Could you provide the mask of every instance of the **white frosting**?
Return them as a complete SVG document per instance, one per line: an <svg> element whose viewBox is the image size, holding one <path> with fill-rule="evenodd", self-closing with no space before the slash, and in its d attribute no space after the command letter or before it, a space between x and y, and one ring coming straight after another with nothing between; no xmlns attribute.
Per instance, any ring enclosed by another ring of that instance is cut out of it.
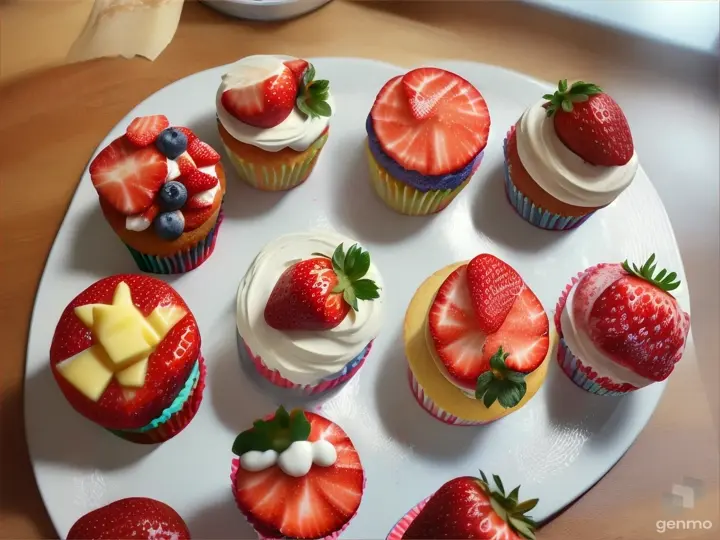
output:
<svg viewBox="0 0 720 540"><path fill-rule="evenodd" d="M240 466L245 470L252 472L262 471L277 464L284 473L290 476L297 477L305 476L311 469L313 464L323 467L331 467L337 460L337 451L331 443L325 440L319 440L314 442L304 441L293 442L286 450L279 454L275 450L257 451L250 451L240 456Z"/></svg>
<svg viewBox="0 0 720 540"><path fill-rule="evenodd" d="M168 172L165 181L166 183L173 180L177 179L180 175L180 171L178 163L175 160L167 158L167 164Z"/></svg>
<svg viewBox="0 0 720 540"><path fill-rule="evenodd" d="M542 189L557 199L567 204L583 207L600 207L611 203L632 182L639 165L635 152L629 162L621 166L598 166L589 164L567 147L557 136L552 118L548 118L543 104L548 101L542 99L524 112L517 125L517 147L520 160L529 174Z"/></svg>
<svg viewBox="0 0 720 540"><path fill-rule="evenodd" d="M572 352L586 365L590 367L601 377L607 377L616 383L629 383L640 389L656 381L648 379L617 363L608 356L595 345L588 334L580 329L580 326L572 309L575 291L578 289L575 283L569 294L561 316L561 328L565 342Z"/></svg>
<svg viewBox="0 0 720 540"><path fill-rule="evenodd" d="M230 135L241 142L255 146L269 152L277 152L288 147L297 151L305 151L316 141L329 125L330 117L310 118L300 111L296 106L287 118L278 125L271 128L258 128L244 123L233 116L222 106L221 97L225 91L234 87L247 87L281 72L285 68L283 61L296 59L288 56L256 55L244 58L231 65L227 73L223 77L216 96L216 104L218 119ZM335 113L335 105L331 95L327 101ZM249 99L254 96L249 92Z"/></svg>
<svg viewBox="0 0 720 540"><path fill-rule="evenodd" d="M381 289L380 298L370 301L358 300L359 312L351 311L339 325L329 330L319 331L295 331L283 332L272 328L264 320L264 310L269 296L281 274L290 266L317 253L322 253L331 256L338 245L343 244L346 252L355 242L332 231L321 230L283 236L271 242L258 254L240 283L237 296L237 327L242 337L253 352L269 368L277 371L285 378L296 384L313 384L325 377L335 374L354 358L378 335L382 322L383 299L382 278L371 258L370 269L365 277L374 281Z"/></svg>
<svg viewBox="0 0 720 540"><path fill-rule="evenodd" d="M151 221L139 213L138 215L132 215L126 217L126 224L125 226L127 230L132 231L141 232L149 228L151 224Z"/></svg>

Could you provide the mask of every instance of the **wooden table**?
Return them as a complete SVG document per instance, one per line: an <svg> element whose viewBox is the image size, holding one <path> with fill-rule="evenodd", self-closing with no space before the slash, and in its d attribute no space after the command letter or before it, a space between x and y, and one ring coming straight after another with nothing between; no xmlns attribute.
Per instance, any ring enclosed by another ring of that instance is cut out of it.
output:
<svg viewBox="0 0 720 540"><path fill-rule="evenodd" d="M70 42L67 31L80 23L67 20L69 11L86 9L76 0L55 3L52 14L24 0L11 0L0 7L0 21L6 15L2 45L6 70L0 82L0 269L0 342L5 344L0 381L2 445L0 536L7 538L55 537L35 484L25 444L22 403L25 344L34 296L44 262L81 173L97 142L136 104L164 85L190 74L249 54L276 51L302 56L324 55L373 57L401 64L417 64L428 58L452 57L498 64L540 78L554 80L564 75L602 82L645 70L650 77L660 62L670 62L689 77L704 69L682 52L644 42L523 5L500 2L444 2L444 9L433 3L356 3L337 1L305 18L283 24L255 25L225 18L201 5L187 4L175 39L157 61L106 59L80 64L38 69L61 59ZM659 521L710 520L712 531L666 530L662 538L712 538L720 527L718 487L718 434L711 412L717 396L717 355L700 365L690 350L675 372L654 417L622 461L586 495L540 532L541 538L563 540L639 540L657 537ZM703 480L704 492L693 508L674 514L665 507L663 496L686 477ZM33 31L34 45L29 45L19 21ZM706 397L703 385L715 391Z"/></svg>

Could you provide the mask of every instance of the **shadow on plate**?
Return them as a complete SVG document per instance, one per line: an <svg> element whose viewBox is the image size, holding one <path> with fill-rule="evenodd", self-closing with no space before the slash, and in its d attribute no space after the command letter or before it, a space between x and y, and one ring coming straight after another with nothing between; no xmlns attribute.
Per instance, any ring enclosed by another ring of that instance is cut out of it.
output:
<svg viewBox="0 0 720 540"><path fill-rule="evenodd" d="M334 210L338 218L350 228L358 239L384 243L397 242L414 235L432 222L434 216L406 216L398 213L388 207L373 190L366 155L364 138L362 143L354 145L355 150L348 149L341 166L333 170L338 191L334 198L335 204Z"/></svg>
<svg viewBox="0 0 720 540"><path fill-rule="evenodd" d="M120 469L147 456L161 445L136 444L121 439L81 416L67 402L58 387L49 367L42 369L29 377L26 382L26 417L34 420L38 424L33 426L29 421L28 427L33 441L34 459L39 461L63 464L101 471ZM173 439L162 444L173 444Z"/></svg>
<svg viewBox="0 0 720 540"><path fill-rule="evenodd" d="M237 507L233 497L230 485L230 465L228 461L227 483L218 490L225 494L220 498L210 502L207 506L201 507L192 516L183 516L193 538L212 539L226 539L230 538L247 540L256 539L258 535L244 517Z"/></svg>
<svg viewBox="0 0 720 540"><path fill-rule="evenodd" d="M408 375L408 364L405 356L403 339L399 337L390 348L387 357L374 359L382 363L375 387L378 412L381 420L387 430L396 441L410 448L417 453L437 461L453 461L470 450L476 451L485 433L482 426L451 426L431 417L416 401L409 386Z"/></svg>

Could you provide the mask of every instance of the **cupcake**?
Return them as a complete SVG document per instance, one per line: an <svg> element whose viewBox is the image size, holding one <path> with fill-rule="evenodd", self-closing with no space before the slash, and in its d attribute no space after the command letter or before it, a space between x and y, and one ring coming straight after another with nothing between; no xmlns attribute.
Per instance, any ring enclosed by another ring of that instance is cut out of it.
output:
<svg viewBox="0 0 720 540"><path fill-rule="evenodd" d="M322 230L283 236L269 243L257 256L241 281L237 296L237 326L240 337L240 355L253 363L261 375L277 386L294 389L310 394L324 392L349 380L362 366L382 325L382 279L369 254L356 243L334 232Z"/></svg>
<svg viewBox="0 0 720 540"><path fill-rule="evenodd" d="M416 292L407 310L404 325L405 349L409 364L409 378L412 390L419 404L434 417L448 424L469 426L485 424L518 410L536 393L544 381L557 338L540 301L513 268L490 254L480 254L470 261L453 264L438 271L425 281Z"/></svg>
<svg viewBox="0 0 720 540"><path fill-rule="evenodd" d="M140 275L115 275L96 282L77 296L64 310L55 331L50 350L50 367L59 387L72 407L83 416L123 438L138 443L159 443L174 437L191 421L200 406L205 382L205 365L200 350L200 336L197 323L187 305L172 287L156 278Z"/></svg>
<svg viewBox="0 0 720 540"><path fill-rule="evenodd" d="M315 80L315 68L305 60L286 56L256 55L244 58L231 65L217 92L216 101L218 127L224 147L240 178L255 188L266 191L284 191L296 187L305 181L312 171L329 134L329 123L334 107L328 80Z"/></svg>
<svg viewBox="0 0 720 540"><path fill-rule="evenodd" d="M557 304L555 322L560 338L558 361L563 371L576 385L594 394L615 396L622 395L668 378L677 363L682 357L690 328L690 317L670 293L680 285L675 272L656 271L656 265L654 253L642 267L628 264L599 264L581 273L567 285Z"/></svg>
<svg viewBox="0 0 720 540"><path fill-rule="evenodd" d="M530 516L524 515L537 505L539 499L534 499L518 502L520 485L506 495L502 480L496 475L492 476L497 487L493 488L484 473L480 471L481 478L467 477L458 477L447 482L436 492L409 511L395 526L385 540L420 539L436 540L441 538L464 539L493 539L516 540L527 539L534 540L534 530L538 526Z"/></svg>
<svg viewBox="0 0 720 540"><path fill-rule="evenodd" d="M222 218L221 206L225 191L225 177L219 154L186 127L170 127L168 119L162 115L134 118L125 134L100 151L89 166L91 179L98 194L101 208L105 218L129 250L141 271L162 274L184 273L201 265L212 254Z"/></svg>
<svg viewBox="0 0 720 540"><path fill-rule="evenodd" d="M140 497L133 497L119 500L90 512L81 517L71 528L67 536L67 540L112 540L119 539L156 540L166 539L181 540L187 540L191 538L187 525L176 511L166 504L150 498Z"/></svg>
<svg viewBox="0 0 720 540"><path fill-rule="evenodd" d="M456 74L437 68L418 68L402 76L397 76L388 81L378 94L366 122L368 155L372 185L382 200L395 211L408 215L424 215L436 213L447 207L468 183L481 162L490 129L490 118L487 106L480 92L470 83Z"/></svg>
<svg viewBox="0 0 720 540"><path fill-rule="evenodd" d="M348 435L336 424L320 415L298 409L288 412L281 406L272 417L255 421L252 428L238 435L231 450L238 457L233 459L231 470L232 491L239 509L262 539L335 539L347 527L359 509L365 484L365 475L358 453Z"/></svg>
<svg viewBox="0 0 720 540"><path fill-rule="evenodd" d="M610 204L630 185L639 167L628 122L619 105L596 85L579 81L568 88L567 80L562 80L554 94L547 94L523 113L516 125L511 128L504 143L505 163L505 187L508 200L521 217L532 224L543 229L564 230L579 226L597 210Z"/></svg>

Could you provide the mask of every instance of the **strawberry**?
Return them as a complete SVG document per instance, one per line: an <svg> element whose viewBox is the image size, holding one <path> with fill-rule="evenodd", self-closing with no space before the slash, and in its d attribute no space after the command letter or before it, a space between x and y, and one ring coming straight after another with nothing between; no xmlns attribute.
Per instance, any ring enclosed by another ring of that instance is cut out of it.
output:
<svg viewBox="0 0 720 540"><path fill-rule="evenodd" d="M349 248L346 255L342 244L336 248L331 258L321 255L295 263L283 272L272 291L265 307L264 316L268 325L278 330L327 330L335 327L341 323L351 309L357 312L359 308L357 300L373 300L379 297L379 288L372 280L364 278L370 267L370 254L355 244Z"/></svg>
<svg viewBox="0 0 720 540"><path fill-rule="evenodd" d="M438 290L429 311L428 327L437 357L444 367L448 378L458 387L480 399L489 407L497 400L505 408L515 407L526 393L525 375L535 370L546 358L549 347L549 321L541 303L511 267L504 268L499 260L490 255L481 255L451 273ZM476 300L488 296L482 286L481 280L493 275L488 269L498 269L498 275L506 277L496 283L508 286L501 289L501 295L509 290L513 293L511 305L494 332L487 332L487 321L495 319L494 314L499 312L494 307L489 312L494 316L480 321L478 311L484 316L485 303L480 302L482 310L476 309ZM516 293L518 277L520 281L520 291ZM481 295L471 293L474 288Z"/></svg>
<svg viewBox="0 0 720 540"><path fill-rule="evenodd" d="M682 356L690 327L690 316L682 310L670 292L680 285L676 273L662 270L657 273L654 253L641 268L626 262L621 265L611 265L609 269L586 274L577 285L573 308L579 322L586 329L595 345L617 363L652 381L666 380Z"/></svg>
<svg viewBox="0 0 720 540"><path fill-rule="evenodd" d="M211 146L197 138L193 140L188 140L187 152L193 160L197 167L201 167L214 165L220 161L220 156Z"/></svg>
<svg viewBox="0 0 720 540"><path fill-rule="evenodd" d="M594 84L577 81L568 88L567 80L561 80L554 94L547 94L542 97L549 100L546 106L548 117L553 117L555 132L564 145L588 163L599 166L621 166L629 162L634 153L634 144L627 120L620 106L600 88Z"/></svg>
<svg viewBox="0 0 720 540"><path fill-rule="evenodd" d="M167 159L153 146L139 148L133 145L124 135L114 141L97 155L90 165L89 170L92 181L100 197L122 214L131 215L142 212L151 205L157 192L164 183L168 172Z"/></svg>
<svg viewBox="0 0 720 540"><path fill-rule="evenodd" d="M288 67L294 75L299 88L302 83L304 74L308 68L309 64L306 60L302 59L296 59L291 61L285 61L284 65Z"/></svg>
<svg viewBox="0 0 720 540"><path fill-rule="evenodd" d="M188 143L189 144L195 140L199 139L191 129L186 127L179 126L175 128L180 131L186 135Z"/></svg>
<svg viewBox="0 0 720 540"><path fill-rule="evenodd" d="M210 197L204 196L200 193L189 198L186 202L183 207L182 206L183 211L188 210L197 210L212 207L214 203L214 197Z"/></svg>
<svg viewBox="0 0 720 540"><path fill-rule="evenodd" d="M149 207L140 214L140 217L144 218L151 224L155 218L160 212L160 206L156 203L152 203Z"/></svg>
<svg viewBox="0 0 720 540"><path fill-rule="evenodd" d="M486 147L490 126L490 119L487 106L482 96L472 84L457 75L438 68L420 68L392 79L381 89L371 110L372 125L384 152L404 168L427 175L443 175L462 169Z"/></svg>
<svg viewBox="0 0 720 540"><path fill-rule="evenodd" d="M175 160L178 165L178 167L181 176L188 176L198 167L194 161L186 151L186 152L177 157Z"/></svg>
<svg viewBox="0 0 720 540"><path fill-rule="evenodd" d="M71 405L82 415L106 428L123 430L143 427L163 412L173 401L189 376L200 352L200 337L197 324L187 305L172 287L160 280L148 276L124 274L104 278L80 293L67 307L62 314L55 331L50 350L50 362L55 379ZM178 306L187 311L187 315L174 325L150 355L145 385L131 390L121 386L114 377L98 401L92 402L57 372L56 365L95 344L95 339L91 331L74 312L75 307L88 304L100 303L111 304L116 286L123 281L129 286L134 304L146 318L158 306Z"/></svg>
<svg viewBox="0 0 720 540"><path fill-rule="evenodd" d="M182 175L177 179L186 187L189 197L200 192L210 189L218 184L218 178L203 172L198 169L193 169L186 175Z"/></svg>
<svg viewBox="0 0 720 540"><path fill-rule="evenodd" d="M467 270L467 277L469 284L470 294L478 324L481 330L487 334L493 333L502 325L523 285L523 280L515 270L507 264L496 257L488 254L482 254L471 260Z"/></svg>
<svg viewBox="0 0 720 540"><path fill-rule="evenodd" d="M410 525L403 536L404 539L434 539L447 538L458 539L519 540L524 538L534 540L534 530L537 525L526 513L537 505L539 499L533 499L518 503L520 485L506 495L502 481L497 475L492 475L497 489L492 489L484 473L480 471L481 478L461 477L450 480L434 493Z"/></svg>
<svg viewBox="0 0 720 540"><path fill-rule="evenodd" d="M191 209L183 208L182 211L184 219L185 219L184 232L188 232L196 229L204 224L213 214L216 210L213 205L205 208Z"/></svg>
<svg viewBox="0 0 720 540"><path fill-rule="evenodd" d="M272 449L282 454L293 442L306 440L310 442L325 440L333 445L337 453L337 459L333 465L327 467L312 465L308 473L299 477L289 476L277 464L260 471L251 472L239 467L235 478L234 493L239 508L252 524L266 538L323 538L337 532L356 514L361 501L365 478L358 453L347 434L337 425L324 417L307 411L295 410L288 414L282 406L270 420L256 422L251 430L240 434L233 445L233 452L240 455L252 450L262 451Z"/></svg>
<svg viewBox="0 0 720 540"><path fill-rule="evenodd" d="M168 128L170 124L166 116L162 115L151 115L153 116L136 117L129 125L126 130L126 135L129 141L139 147L145 147L153 143L157 137L164 129Z"/></svg>
<svg viewBox="0 0 720 540"><path fill-rule="evenodd" d="M67 536L67 540L109 540L123 538L133 538L139 540L187 540L191 538L187 525L175 510L166 504L153 499L142 497L133 497L119 500L85 514L72 526Z"/></svg>

